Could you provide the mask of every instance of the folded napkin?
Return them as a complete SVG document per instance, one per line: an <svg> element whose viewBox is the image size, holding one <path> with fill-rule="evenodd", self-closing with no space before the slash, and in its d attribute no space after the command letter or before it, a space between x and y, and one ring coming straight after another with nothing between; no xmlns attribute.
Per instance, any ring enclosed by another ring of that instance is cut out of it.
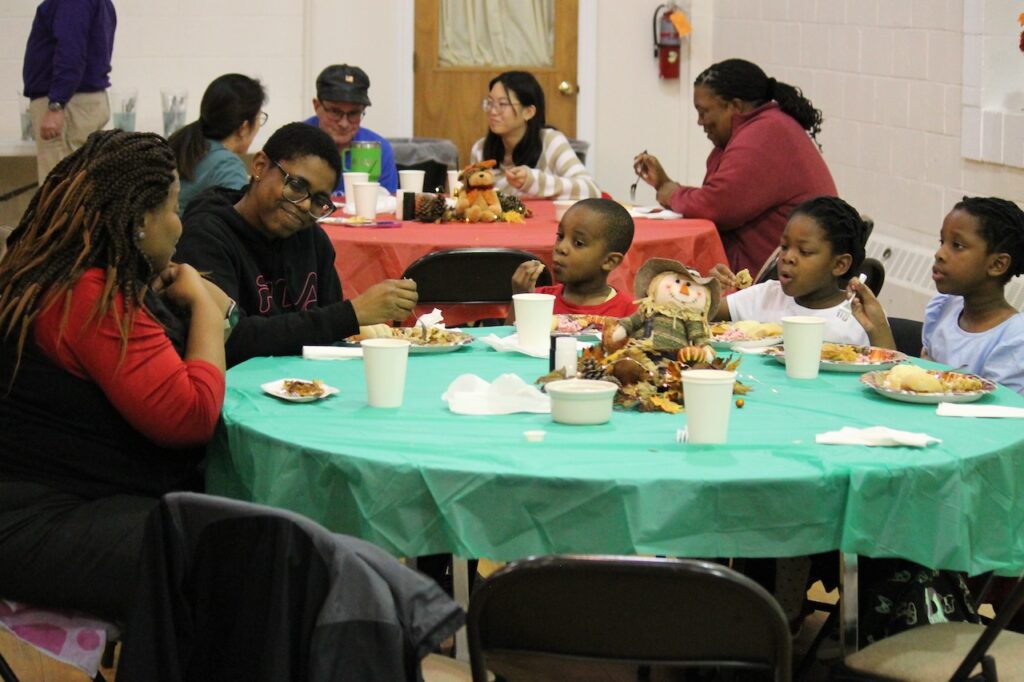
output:
<svg viewBox="0 0 1024 682"><path fill-rule="evenodd" d="M425 313L417 318L417 325L423 324L428 328L433 328L446 329L442 312L440 309L435 308L429 313Z"/></svg>
<svg viewBox="0 0 1024 682"><path fill-rule="evenodd" d="M818 444L884 446L898 446L925 447L931 443L942 443L940 439L921 433L902 431L879 426L860 429L849 427L844 427L838 431L832 431L816 435L815 439Z"/></svg>
<svg viewBox="0 0 1024 682"><path fill-rule="evenodd" d="M631 217L659 220L670 220L683 218L682 214L664 208L659 206L635 206L627 210Z"/></svg>
<svg viewBox="0 0 1024 682"><path fill-rule="evenodd" d="M519 345L517 334L513 334L509 336L502 338L494 334L487 335L479 340L499 352L517 352L534 357L547 359L549 357L550 349L546 347L542 348L538 347L524 347Z"/></svg>
<svg viewBox="0 0 1024 682"><path fill-rule="evenodd" d="M317 360L337 360L359 358L363 356L362 348L358 346L303 346L303 358Z"/></svg>
<svg viewBox="0 0 1024 682"><path fill-rule="evenodd" d="M994 405L960 404L945 402L940 402L937 408L937 416L964 417L1005 418L1024 418L1024 408Z"/></svg>
<svg viewBox="0 0 1024 682"><path fill-rule="evenodd" d="M550 413L550 398L534 386L527 384L515 374L502 374L490 384L475 374L462 374L451 383L442 397L448 404L450 410L456 414L473 415L506 414L519 412Z"/></svg>

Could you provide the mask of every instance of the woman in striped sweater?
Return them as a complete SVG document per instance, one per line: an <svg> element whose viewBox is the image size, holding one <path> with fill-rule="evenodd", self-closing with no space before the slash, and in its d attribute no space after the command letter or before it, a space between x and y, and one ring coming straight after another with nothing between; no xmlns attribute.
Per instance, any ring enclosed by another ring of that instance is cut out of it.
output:
<svg viewBox="0 0 1024 682"><path fill-rule="evenodd" d="M471 163L493 158L497 164L495 188L511 195L549 199L581 199L601 196L600 190L571 147L565 135L545 125L545 103L543 90L532 74L520 71L509 71L496 76L489 84L490 92L483 102L484 111L488 114L489 132L472 146Z"/></svg>

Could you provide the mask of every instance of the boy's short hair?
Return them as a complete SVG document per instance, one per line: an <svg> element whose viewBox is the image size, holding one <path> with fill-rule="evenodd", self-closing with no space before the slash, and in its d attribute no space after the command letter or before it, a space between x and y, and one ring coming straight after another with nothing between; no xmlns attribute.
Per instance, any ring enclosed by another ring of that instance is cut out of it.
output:
<svg viewBox="0 0 1024 682"><path fill-rule="evenodd" d="M954 206L953 210L964 210L978 220L980 235L987 245L989 253L1009 253L1011 261L1004 279L1004 283L1016 276L1024 274L1024 211L1012 201L994 197L971 197L965 196Z"/></svg>
<svg viewBox="0 0 1024 682"><path fill-rule="evenodd" d="M274 161L287 161L306 156L320 157L334 172L336 185L341 173L341 160L339 151L331 137L320 128L301 122L292 122L281 127L272 134L263 147L263 152Z"/></svg>
<svg viewBox="0 0 1024 682"><path fill-rule="evenodd" d="M602 227L602 238L605 242L609 252L618 252L625 254L631 245L634 233L634 224L632 218L624 207L613 200L601 198L589 198L578 201L572 208L586 208L599 218L598 224Z"/></svg>

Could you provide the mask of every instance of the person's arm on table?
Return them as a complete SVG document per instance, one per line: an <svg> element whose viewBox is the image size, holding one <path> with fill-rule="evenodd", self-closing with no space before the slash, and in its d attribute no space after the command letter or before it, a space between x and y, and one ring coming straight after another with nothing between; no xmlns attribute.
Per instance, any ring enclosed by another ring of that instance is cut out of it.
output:
<svg viewBox="0 0 1024 682"><path fill-rule="evenodd" d="M507 183L527 196L551 199L573 199L596 198L601 196L600 190L573 150L566 137L556 131L547 131L543 150L536 169L518 165L505 173Z"/></svg>

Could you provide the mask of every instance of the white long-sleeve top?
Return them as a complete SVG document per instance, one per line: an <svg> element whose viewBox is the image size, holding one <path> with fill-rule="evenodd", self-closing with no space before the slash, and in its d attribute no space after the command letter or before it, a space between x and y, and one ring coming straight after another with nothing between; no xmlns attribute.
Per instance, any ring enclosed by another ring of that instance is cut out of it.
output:
<svg viewBox="0 0 1024 682"><path fill-rule="evenodd" d="M535 168L529 169L529 177L521 190L511 187L502 173L496 173L495 188L507 194L517 196L550 199L579 199L600 197L601 193L596 184L573 150L564 134L551 128L546 128L541 131L542 141L542 152ZM483 149L484 137L475 142L471 150L470 161L475 164L483 159Z"/></svg>

